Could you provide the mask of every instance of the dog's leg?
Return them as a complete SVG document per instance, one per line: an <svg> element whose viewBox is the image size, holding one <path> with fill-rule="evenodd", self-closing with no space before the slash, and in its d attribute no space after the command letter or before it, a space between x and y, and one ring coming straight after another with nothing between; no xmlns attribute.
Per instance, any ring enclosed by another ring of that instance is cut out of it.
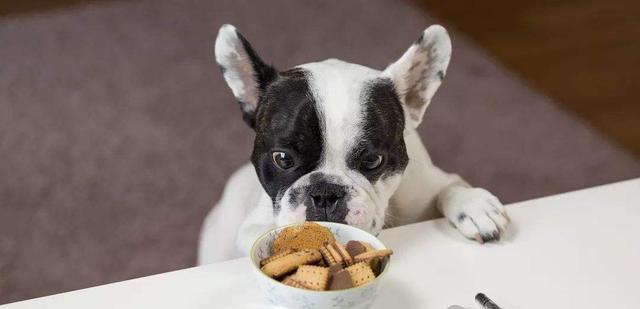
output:
<svg viewBox="0 0 640 309"><path fill-rule="evenodd" d="M473 188L457 175L447 173L433 165L416 131L405 136L410 162L400 187L394 196L393 201L399 203L396 212L400 214L401 224L415 221L433 218L437 209L466 237L481 243L499 239L509 221L503 206L496 197L486 190L479 188Z"/></svg>
<svg viewBox="0 0 640 309"><path fill-rule="evenodd" d="M398 60L386 68L384 72L393 82L405 113L405 139L409 161L399 188L392 198L389 214L393 223L400 224L434 217L437 208L467 237L481 242L500 238L500 232L508 222L504 209L496 197L485 190L471 187L456 175L446 173L433 165L415 129L421 122L426 109L446 74L452 48L449 36L444 28L435 25L426 29L422 34Z"/></svg>
<svg viewBox="0 0 640 309"><path fill-rule="evenodd" d="M198 265L206 264L230 259L239 257L246 253L239 251L237 244L237 240L241 233L241 227L249 216L255 211L264 192L257 179L253 166L247 164L233 174L226 185L221 199L218 203L211 211L206 218L201 232L200 239L198 259Z"/></svg>
<svg viewBox="0 0 640 309"><path fill-rule="evenodd" d="M231 210L230 204L221 202L214 206L212 210L207 216L204 222L200 235L198 255L198 265L203 265L235 258L240 255L236 249L234 240L237 233L237 228L242 221L233 220L236 224L231 221L226 221L223 215Z"/></svg>

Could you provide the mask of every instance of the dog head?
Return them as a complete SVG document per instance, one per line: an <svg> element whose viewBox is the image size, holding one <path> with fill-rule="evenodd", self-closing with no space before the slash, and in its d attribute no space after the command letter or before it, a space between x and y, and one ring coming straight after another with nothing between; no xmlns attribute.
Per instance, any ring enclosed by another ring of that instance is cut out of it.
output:
<svg viewBox="0 0 640 309"><path fill-rule="evenodd" d="M447 32L440 26L429 26L399 59L382 71L333 59L305 64L281 72L263 62L245 38L232 25L225 25L220 29L215 46L216 60L243 113L243 118L255 131L255 141L251 159L263 188L272 200L276 224L281 225L309 220L347 223L375 234L382 229L389 200L398 187L408 162L404 133L412 130L420 124L424 112L445 75L451 52L451 45Z"/></svg>

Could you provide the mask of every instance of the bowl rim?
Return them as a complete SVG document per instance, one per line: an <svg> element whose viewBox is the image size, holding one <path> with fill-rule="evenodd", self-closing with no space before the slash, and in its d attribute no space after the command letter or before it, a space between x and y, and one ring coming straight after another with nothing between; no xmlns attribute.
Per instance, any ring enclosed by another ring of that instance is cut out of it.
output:
<svg viewBox="0 0 640 309"><path fill-rule="evenodd" d="M285 284L263 273L259 266L259 262L255 264L254 255L257 243L273 231L286 228L292 226L304 224L306 222L313 222L322 225L323 223L331 225L333 224L355 229L368 234L376 238L382 245L384 250L388 248L385 244L374 235L369 233L366 231L350 225L335 222L323 221L306 221L301 223L294 223L273 228L262 234L253 242L249 252L249 260L254 270L258 272L261 276L278 284L283 287L299 292L315 294L315 293L326 294L350 292L354 292L358 290L363 289L375 283L384 275L387 273L391 263L391 259L388 260L383 271L370 282L359 286L353 287L347 289L318 291L292 287Z"/></svg>

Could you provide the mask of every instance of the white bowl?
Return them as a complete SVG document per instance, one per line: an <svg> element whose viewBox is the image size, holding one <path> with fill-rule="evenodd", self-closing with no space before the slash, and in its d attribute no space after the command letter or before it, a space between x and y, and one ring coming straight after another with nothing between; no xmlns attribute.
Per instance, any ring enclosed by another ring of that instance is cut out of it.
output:
<svg viewBox="0 0 640 309"><path fill-rule="evenodd" d="M348 289L331 291L311 291L288 286L264 274L260 269L259 262L270 255L274 239L279 232L288 226L283 226L270 231L261 236L254 242L249 255L257 280L266 298L272 305L292 308L368 308L375 300L390 264L390 260L376 279L364 285ZM347 225L329 222L315 222L330 229L338 242L344 244L350 240L366 241L376 249L386 249L385 245L374 236L363 230Z"/></svg>

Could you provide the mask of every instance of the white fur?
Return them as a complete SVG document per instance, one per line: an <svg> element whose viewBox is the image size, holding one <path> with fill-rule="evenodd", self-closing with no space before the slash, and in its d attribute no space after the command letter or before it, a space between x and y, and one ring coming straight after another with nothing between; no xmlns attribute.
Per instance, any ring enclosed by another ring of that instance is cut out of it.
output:
<svg viewBox="0 0 640 309"><path fill-rule="evenodd" d="M421 122L425 111L435 93L439 87L446 72L451 57L451 43L446 30L442 26L434 25L424 30L421 41L414 44L395 62L385 69L384 74L392 79L400 96L400 100L404 103L406 123L410 124L407 128L416 128Z"/></svg>
<svg viewBox="0 0 640 309"><path fill-rule="evenodd" d="M228 85L237 99L246 104L241 107L247 112L254 110L257 106L259 96L257 90L257 83L249 57L245 51L239 38L235 27L231 25L225 24L220 29L215 44L215 54L217 63L221 66L227 68L223 75Z"/></svg>
<svg viewBox="0 0 640 309"><path fill-rule="evenodd" d="M482 234L490 235L496 233L501 233L505 228L509 221L504 207L496 197L486 190L479 188L471 188L458 186L454 186L444 190L438 195L441 201L442 211L445 216L453 223L464 236L482 243Z"/></svg>
<svg viewBox="0 0 640 309"><path fill-rule="evenodd" d="M300 66L312 73L310 84L316 100L324 135L324 146L321 162L317 170L335 177L340 184L348 186L352 197L348 204L347 223L377 234L382 227L381 223L374 227L370 224L376 220L390 226L412 223L437 217L442 212L466 237L482 242L482 235L492 235L503 231L508 221L504 208L495 196L483 189L472 188L457 175L447 173L434 166L415 128L422 121L422 115L440 84L450 58L451 45L446 31L441 26L433 26L424 31L422 41L411 46L401 58L382 72L333 59ZM292 205L288 198L290 190L309 184L309 174L297 179L280 198L281 211L274 217L272 201L260 184L252 166L247 164L232 176L219 203L215 206L205 221L201 236L199 263L204 264L228 259L247 254L253 240L273 227L305 220L305 205ZM407 121L404 137L410 162L404 172L371 184L361 173L349 169L345 162L348 153L354 146L360 134L362 111L360 95L365 82L378 77L390 77L399 91ZM251 84L236 73L228 78L225 72L225 78L233 89L240 89L237 93L251 93ZM225 43L219 48L223 58L233 58L235 45ZM222 29L218 41L233 42L233 34Z"/></svg>
<svg viewBox="0 0 640 309"><path fill-rule="evenodd" d="M366 84L372 80L380 77L380 72L360 65L348 63L335 59L331 59L324 61L299 66L311 73L310 85L314 95L323 133L323 146L322 161L317 171L340 179L341 184L349 187L351 200L348 205L349 211L346 218L348 224L364 229L376 235L381 230L385 211L388 204L388 200L399 182L399 177L391 177L373 185L361 174L348 168L346 164L347 157L357 144L361 135L363 109L362 100L362 92ZM388 189L388 182L395 182L396 185ZM379 223L374 227L370 226L374 220Z"/></svg>

